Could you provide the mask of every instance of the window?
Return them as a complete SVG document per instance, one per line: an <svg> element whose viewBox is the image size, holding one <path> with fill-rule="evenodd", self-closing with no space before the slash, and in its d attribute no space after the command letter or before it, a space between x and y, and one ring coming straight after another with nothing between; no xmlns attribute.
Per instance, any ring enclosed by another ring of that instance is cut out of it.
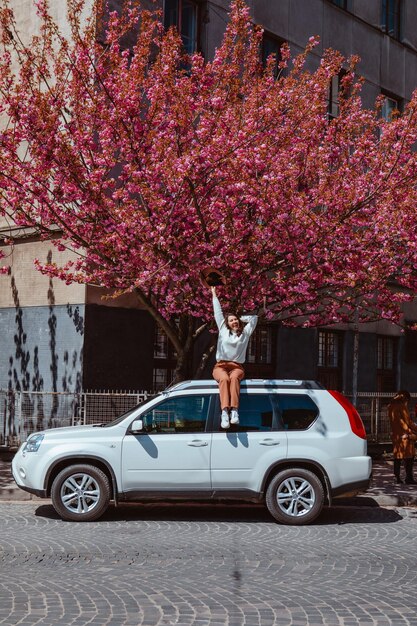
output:
<svg viewBox="0 0 417 626"><path fill-rule="evenodd" d="M404 340L405 346L404 355L404 359L405 363L417 365L417 330L414 328L415 322L411 322L407 321L406 326Z"/></svg>
<svg viewBox="0 0 417 626"><path fill-rule="evenodd" d="M341 85L341 81L345 73L346 72L342 70L338 75L332 77L331 80L328 91L328 115L329 119L335 119L339 114L339 104Z"/></svg>
<svg viewBox="0 0 417 626"><path fill-rule="evenodd" d="M382 0L381 9L381 25L383 32L392 37L397 39L401 39L401 0Z"/></svg>
<svg viewBox="0 0 417 626"><path fill-rule="evenodd" d="M377 391L382 392L391 392L395 391L396 385L396 338L389 336L377 336Z"/></svg>
<svg viewBox="0 0 417 626"><path fill-rule="evenodd" d="M342 365L343 337L342 333L335 331L320 330L318 336L318 381L322 383L326 388L341 390L342 386Z"/></svg>
<svg viewBox="0 0 417 626"><path fill-rule="evenodd" d="M242 393L240 397L239 410L239 425L235 426L231 426L231 431L245 432L252 431L268 431L280 429L278 418L278 406L276 400L276 396L267 394L244 394Z"/></svg>
<svg viewBox="0 0 417 626"><path fill-rule="evenodd" d="M168 358L168 339L166 335L158 325L155 330L154 349L154 358Z"/></svg>
<svg viewBox="0 0 417 626"><path fill-rule="evenodd" d="M330 331L319 331L319 354L318 363L319 367L339 367L340 340L339 333Z"/></svg>
<svg viewBox="0 0 417 626"><path fill-rule="evenodd" d="M259 327L255 329L248 346L247 362L250 363L267 364L271 363L272 357L272 336L271 327Z"/></svg>
<svg viewBox="0 0 417 626"><path fill-rule="evenodd" d="M391 337L385 337L379 336L377 342L377 365L378 369L390 369L390 370L394 368L394 339Z"/></svg>
<svg viewBox="0 0 417 626"><path fill-rule="evenodd" d="M190 396L178 397L164 400L142 416L144 433L172 433L177 432L192 433L205 432L206 428L206 423L211 397L210 395L188 395Z"/></svg>
<svg viewBox="0 0 417 626"><path fill-rule="evenodd" d="M384 99L383 104L381 110L381 117L387 121L391 121L394 111L400 111L400 106L399 99L394 98L386 95L384 95Z"/></svg>
<svg viewBox="0 0 417 626"><path fill-rule="evenodd" d="M189 55L198 49L198 31L199 3L195 0L165 0L164 5L164 25L166 29L174 25L180 34L186 51Z"/></svg>
<svg viewBox="0 0 417 626"><path fill-rule="evenodd" d="M308 395L279 395L279 408L280 418L285 430L291 431L294 430L305 430L314 422L317 417L319 412L317 407Z"/></svg>
<svg viewBox="0 0 417 626"><path fill-rule="evenodd" d="M279 69L278 64L281 58L280 51L282 44L285 42L272 34L264 32L262 40L261 49L261 58L262 64L265 68L268 57L272 54L275 54L275 59L274 76L277 77L279 73Z"/></svg>
<svg viewBox="0 0 417 626"><path fill-rule="evenodd" d="M345 10L349 10L349 0L330 0L330 2L334 5L339 7Z"/></svg>
<svg viewBox="0 0 417 626"><path fill-rule="evenodd" d="M153 368L153 391L161 391L165 389L169 386L173 379L173 371L170 369L161 367L159 368Z"/></svg>
<svg viewBox="0 0 417 626"><path fill-rule="evenodd" d="M275 336L276 330L273 325L263 326L258 323L258 325L253 333L248 346L246 361L244 367L247 378L269 378L274 377L275 373L274 367L275 347Z"/></svg>
<svg viewBox="0 0 417 626"><path fill-rule="evenodd" d="M160 391L166 388L172 381L176 363L176 354L171 345L166 334L162 331L160 327L156 325L155 327L154 342L154 350L153 354L154 358L153 367L153 391Z"/></svg>
<svg viewBox="0 0 417 626"><path fill-rule="evenodd" d="M231 427L231 432L254 432L292 430L303 430L308 428L317 417L319 412L317 407L308 395L273 394L248 394L242 393L240 398L239 415L239 425Z"/></svg>

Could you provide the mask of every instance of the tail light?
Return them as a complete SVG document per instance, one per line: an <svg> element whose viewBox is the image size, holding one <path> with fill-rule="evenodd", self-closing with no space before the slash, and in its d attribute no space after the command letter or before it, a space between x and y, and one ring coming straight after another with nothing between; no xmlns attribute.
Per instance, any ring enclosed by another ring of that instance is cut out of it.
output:
<svg viewBox="0 0 417 626"><path fill-rule="evenodd" d="M358 412L351 402L341 393L337 391L329 390L329 392L343 408L346 412L348 416L352 432L362 439L366 439L366 433L364 425L362 421Z"/></svg>

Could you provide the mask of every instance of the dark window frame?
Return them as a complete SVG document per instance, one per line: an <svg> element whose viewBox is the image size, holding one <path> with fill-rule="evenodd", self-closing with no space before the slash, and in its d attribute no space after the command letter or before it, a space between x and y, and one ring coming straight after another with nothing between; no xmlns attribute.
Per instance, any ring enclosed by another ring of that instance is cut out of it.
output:
<svg viewBox="0 0 417 626"><path fill-rule="evenodd" d="M351 11L350 0L329 0L330 3L335 6L341 9L347 11Z"/></svg>
<svg viewBox="0 0 417 626"><path fill-rule="evenodd" d="M341 69L339 73L331 78L330 83L328 89L328 102L327 113L329 121L338 117L340 110L340 104L341 82L343 78L347 73L345 69Z"/></svg>
<svg viewBox="0 0 417 626"><path fill-rule="evenodd" d="M281 60L281 55L280 50L283 44L286 43L285 40L271 32L264 30L262 41L260 48L260 58L262 66L265 67L267 60L271 54L275 54L275 60L274 77L277 78L280 73L279 63ZM268 49L267 45L268 41L271 44Z"/></svg>
<svg viewBox="0 0 417 626"><path fill-rule="evenodd" d="M398 338L391 335L377 335L376 358L376 367L377 389L378 392L393 392L396 390L397 370L398 342Z"/></svg>
<svg viewBox="0 0 417 626"><path fill-rule="evenodd" d="M339 330L319 329L317 339L317 378L326 388L335 389L342 391L343 383L343 362L344 340L344 332ZM337 351L335 363L335 355L331 348L331 344L335 344Z"/></svg>
<svg viewBox="0 0 417 626"><path fill-rule="evenodd" d="M381 30L387 35L399 41L402 39L402 19L403 13L402 0L381 0Z"/></svg>
<svg viewBox="0 0 417 626"><path fill-rule="evenodd" d="M153 391L161 391L167 387L172 382L177 361L175 350L172 345L167 336L157 324L155 324L154 346L153 359L152 382L152 387ZM167 373L162 383L159 379L161 371ZM165 351L158 352L157 348L161 346L165 347Z"/></svg>
<svg viewBox="0 0 417 626"><path fill-rule="evenodd" d="M163 11L163 22L166 29L175 26L182 38L185 50L189 54L199 51L201 52L201 22L204 8L202 0L164 0ZM195 15L195 33L192 46L188 47L187 43L184 39L183 26L184 10L187 4L194 7ZM175 15L175 19L169 19L167 13L166 7L168 3L174 3L177 7L171 11L171 15Z"/></svg>
<svg viewBox="0 0 417 626"><path fill-rule="evenodd" d="M391 92L385 90L381 90L381 95L384 99L384 103L388 100L396 103L396 107L394 107L391 111L397 110L402 113L403 107L403 99L399 96ZM381 109L381 116L387 121L391 121L391 116L384 115L384 104Z"/></svg>
<svg viewBox="0 0 417 626"><path fill-rule="evenodd" d="M263 324L259 322L249 342L244 368L246 373L246 378L273 378L275 374L276 354L276 337L277 329L275 324ZM266 331L268 334L267 340L269 353L269 358L266 360L259 358L262 351L262 341L260 335ZM253 361L251 353L256 355Z"/></svg>

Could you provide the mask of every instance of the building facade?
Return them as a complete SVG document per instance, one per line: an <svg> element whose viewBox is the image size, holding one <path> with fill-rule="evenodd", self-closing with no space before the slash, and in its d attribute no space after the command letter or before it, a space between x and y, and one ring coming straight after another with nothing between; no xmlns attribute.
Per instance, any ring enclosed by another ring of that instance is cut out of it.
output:
<svg viewBox="0 0 417 626"><path fill-rule="evenodd" d="M63 261L63 254L47 243L26 237L19 239L18 231L11 261L12 275L0 277L0 389L60 391L76 391L91 389L133 390L162 388L169 383L175 364L175 355L167 340L147 313L139 308L133 296L103 299L107 294L97 287L65 284L41 275L34 268L32 259ZM372 107L380 94L384 97L383 115L389 117L394 109L402 109L417 85L417 3L413 0L260 0L248 0L253 20L264 28L263 58L278 50L284 41L288 42L293 54L301 52L312 35L320 35L320 44L309 57L309 68L314 69L318 64L323 50L330 47L338 50L346 57L354 54L362 58L357 69L364 79L362 95L364 107ZM401 386L417 392L417 333L410 327L417 319L417 307L408 304L404 309L404 317L410 328L402 332L398 327L382 321L357 328L346 325L313 329L286 328L275 324L259 325L250 344L246 369L248 376L319 379L327 386L351 393L354 387L359 391L392 391ZM200 50L207 59L211 58L224 33L230 0L161 0L165 25L177 25L187 51ZM33 32L37 27L31 0L12 0L24 32ZM338 114L338 78L329 87L329 118ZM51 1L58 19L65 23L62 2ZM9 233L13 226L1 223L2 233ZM204 376L210 374L212 363L208 363ZM195 358L197 363L201 346L197 346Z"/></svg>

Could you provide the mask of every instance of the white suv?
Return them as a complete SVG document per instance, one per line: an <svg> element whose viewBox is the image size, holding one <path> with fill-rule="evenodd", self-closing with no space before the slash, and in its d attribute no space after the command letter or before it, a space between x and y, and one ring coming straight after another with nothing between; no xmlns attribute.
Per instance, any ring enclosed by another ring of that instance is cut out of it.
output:
<svg viewBox="0 0 417 626"><path fill-rule="evenodd" d="M178 499L195 500L235 499L259 502L263 500L276 521L288 524L309 523L318 516L324 504L331 504L332 497L366 489L371 476L371 460L367 453L366 433L357 411L341 393L326 390L318 383L311 381L281 380L246 380L241 383L240 423L225 431L220 429L220 410L217 384L209 379L179 383L110 423L47 430L30 436L17 452L12 463L13 475L18 486L41 497L51 497L53 506L63 519L79 521L94 521L105 512L110 502Z"/></svg>

